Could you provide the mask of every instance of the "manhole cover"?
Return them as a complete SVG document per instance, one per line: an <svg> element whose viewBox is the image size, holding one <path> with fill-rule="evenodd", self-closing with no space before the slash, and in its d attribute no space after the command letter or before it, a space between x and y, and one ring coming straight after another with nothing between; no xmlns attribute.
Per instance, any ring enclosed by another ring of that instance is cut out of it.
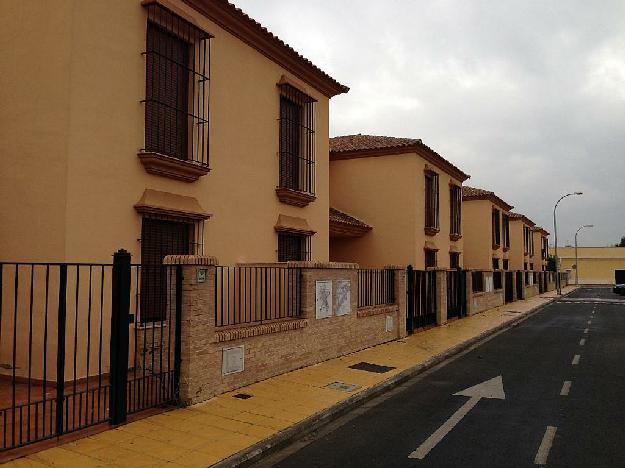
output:
<svg viewBox="0 0 625 468"><path fill-rule="evenodd" d="M245 400L246 399L252 398L253 395L248 394L244 393L241 393L234 395L234 398L241 399Z"/></svg>
<svg viewBox="0 0 625 468"><path fill-rule="evenodd" d="M349 366L349 368L359 370L375 373L385 373L396 368L394 367L379 365L372 363L365 362L361 362L356 364Z"/></svg>
<svg viewBox="0 0 625 468"><path fill-rule="evenodd" d="M328 384L326 387L328 388L346 392L352 392L360 388L360 385L350 384L345 383L341 382L335 382Z"/></svg>

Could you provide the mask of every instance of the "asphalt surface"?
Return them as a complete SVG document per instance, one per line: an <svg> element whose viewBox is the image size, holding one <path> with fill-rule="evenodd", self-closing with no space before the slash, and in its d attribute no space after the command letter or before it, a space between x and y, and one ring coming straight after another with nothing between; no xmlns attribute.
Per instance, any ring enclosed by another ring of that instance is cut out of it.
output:
<svg viewBox="0 0 625 468"><path fill-rule="evenodd" d="M556 302L544 308L530 318L461 355L407 382L403 385L260 462L256 466L297 467L524 467L535 466L538 453L549 467L625 467L625 304L592 303L593 300L623 298L612 293L610 289L589 288L578 290L569 297L589 299L581 303ZM501 375L506 399L481 398L422 460L407 458L471 398L452 394ZM552 444L542 442L549 426L556 429ZM560 395L565 381L572 382L567 395ZM580 363L572 365L577 354Z"/></svg>

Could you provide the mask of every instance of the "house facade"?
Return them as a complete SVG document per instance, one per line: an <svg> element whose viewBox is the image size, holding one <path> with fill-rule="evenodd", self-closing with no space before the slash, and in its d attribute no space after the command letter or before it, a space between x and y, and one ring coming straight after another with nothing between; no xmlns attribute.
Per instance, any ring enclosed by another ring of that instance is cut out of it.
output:
<svg viewBox="0 0 625 468"><path fill-rule="evenodd" d="M546 271L548 265L549 249L548 240L549 232L542 227L534 227L534 235L533 239L534 245L534 271Z"/></svg>
<svg viewBox="0 0 625 468"><path fill-rule="evenodd" d="M472 187L463 186L463 199L464 231L463 235L464 245L464 267L468 269L485 270L492 270L509 269L509 255L511 246L510 239L510 222L509 213L513 207L499 197L494 192Z"/></svg>
<svg viewBox="0 0 625 468"><path fill-rule="evenodd" d="M415 269L437 268L460 268L463 262L462 205L462 184L469 176L417 139L364 135L352 135L330 138L330 204L333 209L354 220L349 233L341 233L336 219L330 222L330 260L341 262L355 262L364 267L380 267L386 265L413 265Z"/></svg>
<svg viewBox="0 0 625 468"><path fill-rule="evenodd" d="M510 226L510 241L511 245L509 255L509 265L511 270L529 271L534 270L535 262L539 262L540 258L535 259L534 231L535 223L521 213L509 212Z"/></svg>
<svg viewBox="0 0 625 468"><path fill-rule="evenodd" d="M66 0L57 2L2 2L0 25L3 51L11 51L0 58L0 137L4 143L0 169L0 257L23 261L110 261L112 252L120 248L128 250L136 263L160 263L166 254L215 254L222 264L295 260L328 261L329 202L328 119L330 97L348 90L227 1L177 0L103 2Z"/></svg>

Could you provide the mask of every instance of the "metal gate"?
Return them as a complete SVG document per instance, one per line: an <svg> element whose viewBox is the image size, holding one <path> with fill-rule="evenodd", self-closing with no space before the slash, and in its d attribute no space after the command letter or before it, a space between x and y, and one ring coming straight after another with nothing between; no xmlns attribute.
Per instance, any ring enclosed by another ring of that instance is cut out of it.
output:
<svg viewBox="0 0 625 468"><path fill-rule="evenodd" d="M523 291L524 293L524 277L523 272L517 270L516 275L516 296L517 300L523 300L524 296Z"/></svg>
<svg viewBox="0 0 625 468"><path fill-rule="evenodd" d="M461 270L455 270L446 272L447 288L447 318L458 318L466 316L467 309L466 304L466 272Z"/></svg>
<svg viewBox="0 0 625 468"><path fill-rule="evenodd" d="M514 273L506 270L505 275L505 303L509 303L514 301Z"/></svg>
<svg viewBox="0 0 625 468"><path fill-rule="evenodd" d="M408 266L407 271L407 321L406 325L408 333L412 333L416 329L426 326L436 324L436 314L437 310L436 297L436 271L427 271L413 270L412 266Z"/></svg>
<svg viewBox="0 0 625 468"><path fill-rule="evenodd" d="M112 264L56 263L0 263L0 452L104 423L118 424L125 421L127 414L177 401L178 393L180 350L180 325L182 278L180 266L153 266L132 265L128 252L118 251ZM158 281L145 282L146 278L158 277Z"/></svg>
<svg viewBox="0 0 625 468"><path fill-rule="evenodd" d="M545 293L546 289L544 281L544 274L543 272L539 272L537 276L538 276L539 294Z"/></svg>

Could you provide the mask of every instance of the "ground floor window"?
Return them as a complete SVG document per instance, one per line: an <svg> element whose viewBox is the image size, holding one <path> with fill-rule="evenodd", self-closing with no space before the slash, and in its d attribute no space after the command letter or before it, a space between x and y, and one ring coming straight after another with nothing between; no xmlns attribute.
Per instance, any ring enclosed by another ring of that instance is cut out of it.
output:
<svg viewBox="0 0 625 468"><path fill-rule="evenodd" d="M509 268L509 260L505 259L503 261L503 268L504 270L508 270Z"/></svg>
<svg viewBox="0 0 625 468"><path fill-rule="evenodd" d="M194 245L195 227L193 223L169 218L160 218L144 217L142 221L141 244L141 265L140 306L140 320L145 323L164 320L166 316L168 274L166 269L162 265L166 255L186 255L193 252L192 246Z"/></svg>
<svg viewBox="0 0 625 468"><path fill-rule="evenodd" d="M291 261L309 261L311 258L310 246L311 240L311 236L302 234L283 232L278 232L278 261L282 262Z"/></svg>
<svg viewBox="0 0 625 468"><path fill-rule="evenodd" d="M492 261L492 266L493 270L497 270L500 269L499 262L501 261L497 258L493 258Z"/></svg>
<svg viewBox="0 0 625 468"><path fill-rule="evenodd" d="M437 254L436 250L426 249L425 250L425 267L428 268L432 268L437 266Z"/></svg>
<svg viewBox="0 0 625 468"><path fill-rule="evenodd" d="M453 253L450 253L450 268L453 269L459 269L460 267L460 253L455 252L451 252Z"/></svg>
<svg viewBox="0 0 625 468"><path fill-rule="evenodd" d="M484 276L482 271L475 271L471 273L472 277L472 290L474 293L483 292L484 290Z"/></svg>

